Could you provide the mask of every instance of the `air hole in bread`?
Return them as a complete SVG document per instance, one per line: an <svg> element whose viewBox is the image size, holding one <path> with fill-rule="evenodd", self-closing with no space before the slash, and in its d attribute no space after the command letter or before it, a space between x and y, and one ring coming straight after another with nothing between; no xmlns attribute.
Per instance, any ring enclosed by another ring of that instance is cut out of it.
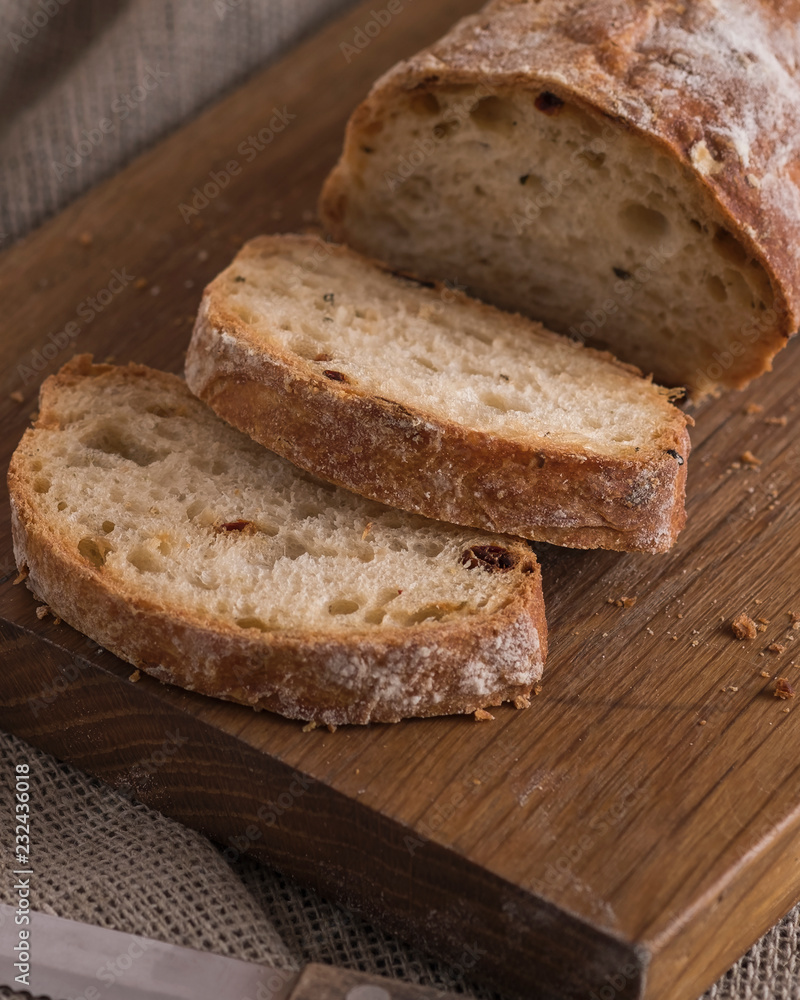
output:
<svg viewBox="0 0 800 1000"><path fill-rule="evenodd" d="M368 611L364 614L364 619L365 623L373 625L380 625L383 621L386 615L386 608L375 608Z"/></svg>
<svg viewBox="0 0 800 1000"><path fill-rule="evenodd" d="M417 94L412 96L409 103L412 111L417 114L431 116L439 113L441 106L435 95L429 92Z"/></svg>
<svg viewBox="0 0 800 1000"><path fill-rule="evenodd" d="M432 372L436 373L441 370L431 361L427 358L422 356L413 356L412 360L422 367Z"/></svg>
<svg viewBox="0 0 800 1000"><path fill-rule="evenodd" d="M33 485L34 491L39 494L46 494L51 489L51 481L45 477L39 477L35 478Z"/></svg>
<svg viewBox="0 0 800 1000"><path fill-rule="evenodd" d="M438 140L443 140L459 129L460 123L457 119L449 119L438 122L433 128L433 135Z"/></svg>
<svg viewBox="0 0 800 1000"><path fill-rule="evenodd" d="M144 406L145 412L155 415L162 418L170 418L178 415L179 411L175 408L169 408L159 404L152 404Z"/></svg>
<svg viewBox="0 0 800 1000"><path fill-rule="evenodd" d="M129 553L127 557L127 561L142 573L162 573L164 568L161 558L151 549L141 544L134 547Z"/></svg>
<svg viewBox="0 0 800 1000"><path fill-rule="evenodd" d="M621 209L619 215L621 223L629 235L643 242L652 243L663 239L670 230L670 222L662 212L639 203L631 203Z"/></svg>
<svg viewBox="0 0 800 1000"><path fill-rule="evenodd" d="M328 608L329 614L333 616L340 615L349 615L359 611L359 605L356 601L345 599L340 599L331 602Z"/></svg>
<svg viewBox="0 0 800 1000"><path fill-rule="evenodd" d="M447 615L458 611L464 606L464 602L459 604L446 602L440 602L427 605L412 613L406 616L404 620L404 624L411 626L427 621L442 621Z"/></svg>
<svg viewBox="0 0 800 1000"><path fill-rule="evenodd" d="M32 471L37 472L41 471L42 467L42 463L39 459L35 459L30 461L30 467Z"/></svg>
<svg viewBox="0 0 800 1000"><path fill-rule="evenodd" d="M81 555L97 568L101 567L105 564L108 553L113 550L111 545L106 540L89 537L83 537L78 544L78 550Z"/></svg>
<svg viewBox="0 0 800 1000"><path fill-rule="evenodd" d="M236 625L243 629L256 629L263 632L270 631L270 626L261 619L253 616L236 619Z"/></svg>
<svg viewBox="0 0 800 1000"><path fill-rule="evenodd" d="M414 551L429 558L434 558L441 554L444 548L444 547L441 543L431 540L429 540L424 542L416 543L413 548Z"/></svg>
<svg viewBox="0 0 800 1000"><path fill-rule="evenodd" d="M462 328L463 332L487 345L491 345L493 342L493 337L490 332L465 324Z"/></svg>
<svg viewBox="0 0 800 1000"><path fill-rule="evenodd" d="M205 499L196 499L189 504L186 509L186 515L188 520L195 520L202 525L210 525L216 521L216 516L212 510L208 507Z"/></svg>
<svg viewBox="0 0 800 1000"><path fill-rule="evenodd" d="M181 436L181 430L166 420L156 425L154 430L157 435L171 441L178 440Z"/></svg>
<svg viewBox="0 0 800 1000"><path fill-rule="evenodd" d="M143 467L149 466L160 457L159 453L131 437L124 428L111 424L99 426L80 440L87 449L98 451L110 455L114 455Z"/></svg>
<svg viewBox="0 0 800 1000"><path fill-rule="evenodd" d="M721 227L717 227L712 242L713 247L717 254L725 260L739 267L745 265L749 258L747 253L739 241L727 230Z"/></svg>
<svg viewBox="0 0 800 1000"><path fill-rule="evenodd" d="M296 516L300 519L308 519L313 517L317 517L323 514L328 510L327 506L321 503L309 502L305 502L297 505L295 509Z"/></svg>
<svg viewBox="0 0 800 1000"><path fill-rule="evenodd" d="M510 101L493 96L489 96L479 100L470 111L470 118L480 127L503 133L508 133L515 127L518 116L515 107Z"/></svg>
<svg viewBox="0 0 800 1000"><path fill-rule="evenodd" d="M595 170L602 168L606 160L606 155L601 152L596 152L590 149L586 149L582 154L585 163L591 168Z"/></svg>
<svg viewBox="0 0 800 1000"><path fill-rule="evenodd" d="M755 308L752 291L741 272L730 268L725 268L722 274L722 279L727 289L729 297L738 305L745 309Z"/></svg>
<svg viewBox="0 0 800 1000"><path fill-rule="evenodd" d="M65 501L59 501L57 506L57 510L59 511L63 511L67 509L68 505Z"/></svg>
<svg viewBox="0 0 800 1000"><path fill-rule="evenodd" d="M503 397L498 393L489 391L481 394L480 399L485 405L502 412L529 412L529 409L519 399L515 399L511 397Z"/></svg>
<svg viewBox="0 0 800 1000"><path fill-rule="evenodd" d="M107 534L111 533L115 528L115 522L109 520L105 520L102 524L102 530Z"/></svg>
<svg viewBox="0 0 800 1000"><path fill-rule="evenodd" d="M706 284L708 291L712 298L718 302L724 302L727 298L727 291L721 279L717 275L712 275L708 277Z"/></svg>
<svg viewBox="0 0 800 1000"><path fill-rule="evenodd" d="M298 539L294 536L290 536L286 539L284 553L285 557L294 560L308 553L308 548Z"/></svg>

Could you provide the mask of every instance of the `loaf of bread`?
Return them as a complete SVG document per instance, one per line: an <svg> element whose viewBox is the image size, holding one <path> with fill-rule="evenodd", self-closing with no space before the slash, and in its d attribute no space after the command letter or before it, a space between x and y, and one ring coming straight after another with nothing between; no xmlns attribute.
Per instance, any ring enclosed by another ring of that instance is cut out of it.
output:
<svg viewBox="0 0 800 1000"><path fill-rule="evenodd" d="M304 469L365 496L438 519L565 545L656 552L669 548L685 520L684 493L689 442L685 415L670 402L667 394L628 366L552 333L524 318L501 312L442 285L424 285L345 248L328 245L321 254L312 237L285 235L253 240L206 290L185 363L188 386L222 418Z"/></svg>
<svg viewBox="0 0 800 1000"><path fill-rule="evenodd" d="M521 707L541 673L546 650L546 630L538 565L527 543L436 523L368 501L318 481L229 427L191 394L179 378L140 366L94 365L82 355L43 383L37 424L25 434L12 459L9 475L15 557L33 592L59 617L140 669L185 688L306 720L334 725L473 711L511 699Z"/></svg>
<svg viewBox="0 0 800 1000"><path fill-rule="evenodd" d="M740 387L770 367L770 359L798 327L800 284L800 34L797 4L750 0L677 3L633 0L493 0L478 14L460 21L442 40L386 73L350 119L342 158L325 184L320 213L333 239L426 277L454 281L488 302L530 315L556 330L605 348L670 386L686 385L696 397L723 387Z"/></svg>

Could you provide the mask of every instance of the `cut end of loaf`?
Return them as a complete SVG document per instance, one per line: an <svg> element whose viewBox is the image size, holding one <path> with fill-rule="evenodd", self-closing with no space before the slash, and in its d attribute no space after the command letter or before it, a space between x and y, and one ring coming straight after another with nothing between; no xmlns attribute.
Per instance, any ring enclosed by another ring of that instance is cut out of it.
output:
<svg viewBox="0 0 800 1000"><path fill-rule="evenodd" d="M525 694L540 675L547 643L538 566L525 543L434 523L343 492L296 469L217 419L176 377L140 366L94 366L86 355L73 361L43 385L39 419L17 448L9 472L16 559L28 568L28 584L61 618L143 670L171 683L298 718L336 725L475 710Z"/></svg>
<svg viewBox="0 0 800 1000"><path fill-rule="evenodd" d="M483 300L534 317L556 331L610 351L670 386L685 386L695 398L744 385L770 367L770 359L790 333L785 302L750 235L736 226L711 195L700 163L695 174L664 144L596 110L556 82L478 80L477 75L443 68L432 80L422 62L399 67L380 82L350 121L343 156L326 183L320 203L321 218L335 239L425 277L455 280Z"/></svg>
<svg viewBox="0 0 800 1000"><path fill-rule="evenodd" d="M668 393L627 365L549 332L540 325L479 303L445 284L420 281L403 272L395 272L344 247L289 234L252 240L207 290L186 360L187 384L223 418L308 471L365 496L438 519L573 546L661 552L670 547L683 524L684 487L689 446L685 415L672 405Z"/></svg>

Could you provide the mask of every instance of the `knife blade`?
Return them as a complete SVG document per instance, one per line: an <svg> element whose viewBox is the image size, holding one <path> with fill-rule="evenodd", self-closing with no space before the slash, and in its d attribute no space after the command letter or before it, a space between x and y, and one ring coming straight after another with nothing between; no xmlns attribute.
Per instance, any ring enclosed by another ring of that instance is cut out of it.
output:
<svg viewBox="0 0 800 1000"><path fill-rule="evenodd" d="M279 969L171 944L29 910L30 924L16 925L14 908L0 903L0 985L49 1000L222 1000L352 1000L433 1000L446 996L442 991L313 963L301 969ZM29 931L28 938L20 938L19 930Z"/></svg>

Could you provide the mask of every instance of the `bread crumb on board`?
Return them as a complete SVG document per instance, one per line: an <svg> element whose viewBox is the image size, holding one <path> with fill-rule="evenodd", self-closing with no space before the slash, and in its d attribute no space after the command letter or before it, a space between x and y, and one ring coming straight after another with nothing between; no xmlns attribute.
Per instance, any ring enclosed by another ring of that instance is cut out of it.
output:
<svg viewBox="0 0 800 1000"><path fill-rule="evenodd" d="M23 567L18 573L12 584L14 586L18 585L26 579L28 575L28 571L27 567Z"/></svg>
<svg viewBox="0 0 800 1000"><path fill-rule="evenodd" d="M750 450L745 450L740 457L740 462L747 465L756 467L762 465L762 460L756 457Z"/></svg>
<svg viewBox="0 0 800 1000"><path fill-rule="evenodd" d="M493 721L495 717L489 712L482 708L478 708L474 713L474 719L479 722L486 721Z"/></svg>
<svg viewBox="0 0 800 1000"><path fill-rule="evenodd" d="M24 403L24 397L21 391L16 390L9 393L9 399L14 402L20 404Z"/></svg>
<svg viewBox="0 0 800 1000"><path fill-rule="evenodd" d="M35 614L40 621L50 613L50 609L48 605L44 604L36 607Z"/></svg>
<svg viewBox="0 0 800 1000"><path fill-rule="evenodd" d="M624 596L617 599L611 598L607 598L607 603L619 607L626 609L631 608L637 603L637 597L633 596L633 597Z"/></svg>
<svg viewBox="0 0 800 1000"><path fill-rule="evenodd" d="M531 704L530 700L527 696L523 695L519 695L514 698L514 704L517 709L525 709L529 708Z"/></svg>
<svg viewBox="0 0 800 1000"><path fill-rule="evenodd" d="M746 415L756 415L764 412L764 408L762 405L755 403L751 402L746 405L743 411Z"/></svg>
<svg viewBox="0 0 800 1000"><path fill-rule="evenodd" d="M731 623L731 628L735 637L740 640L755 639L757 635L757 627L755 622L746 613L742 612L733 619Z"/></svg>
<svg viewBox="0 0 800 1000"><path fill-rule="evenodd" d="M141 673L139 669L136 669L130 674L128 678L130 682L135 683L139 681L141 677Z"/></svg>
<svg viewBox="0 0 800 1000"><path fill-rule="evenodd" d="M785 700L787 699L794 698L795 694L794 690L787 677L778 677L775 682L774 697Z"/></svg>
<svg viewBox="0 0 800 1000"><path fill-rule="evenodd" d="M302 732L306 733L315 730L319 724L315 721L311 720L302 727Z"/></svg>
<svg viewBox="0 0 800 1000"><path fill-rule="evenodd" d="M777 642L773 642L767 647L769 651L778 654L783 654L786 650L786 646Z"/></svg>
<svg viewBox="0 0 800 1000"><path fill-rule="evenodd" d="M786 427L788 422L788 418L784 415L779 417L771 417L765 418L763 422L768 425L782 427Z"/></svg>

